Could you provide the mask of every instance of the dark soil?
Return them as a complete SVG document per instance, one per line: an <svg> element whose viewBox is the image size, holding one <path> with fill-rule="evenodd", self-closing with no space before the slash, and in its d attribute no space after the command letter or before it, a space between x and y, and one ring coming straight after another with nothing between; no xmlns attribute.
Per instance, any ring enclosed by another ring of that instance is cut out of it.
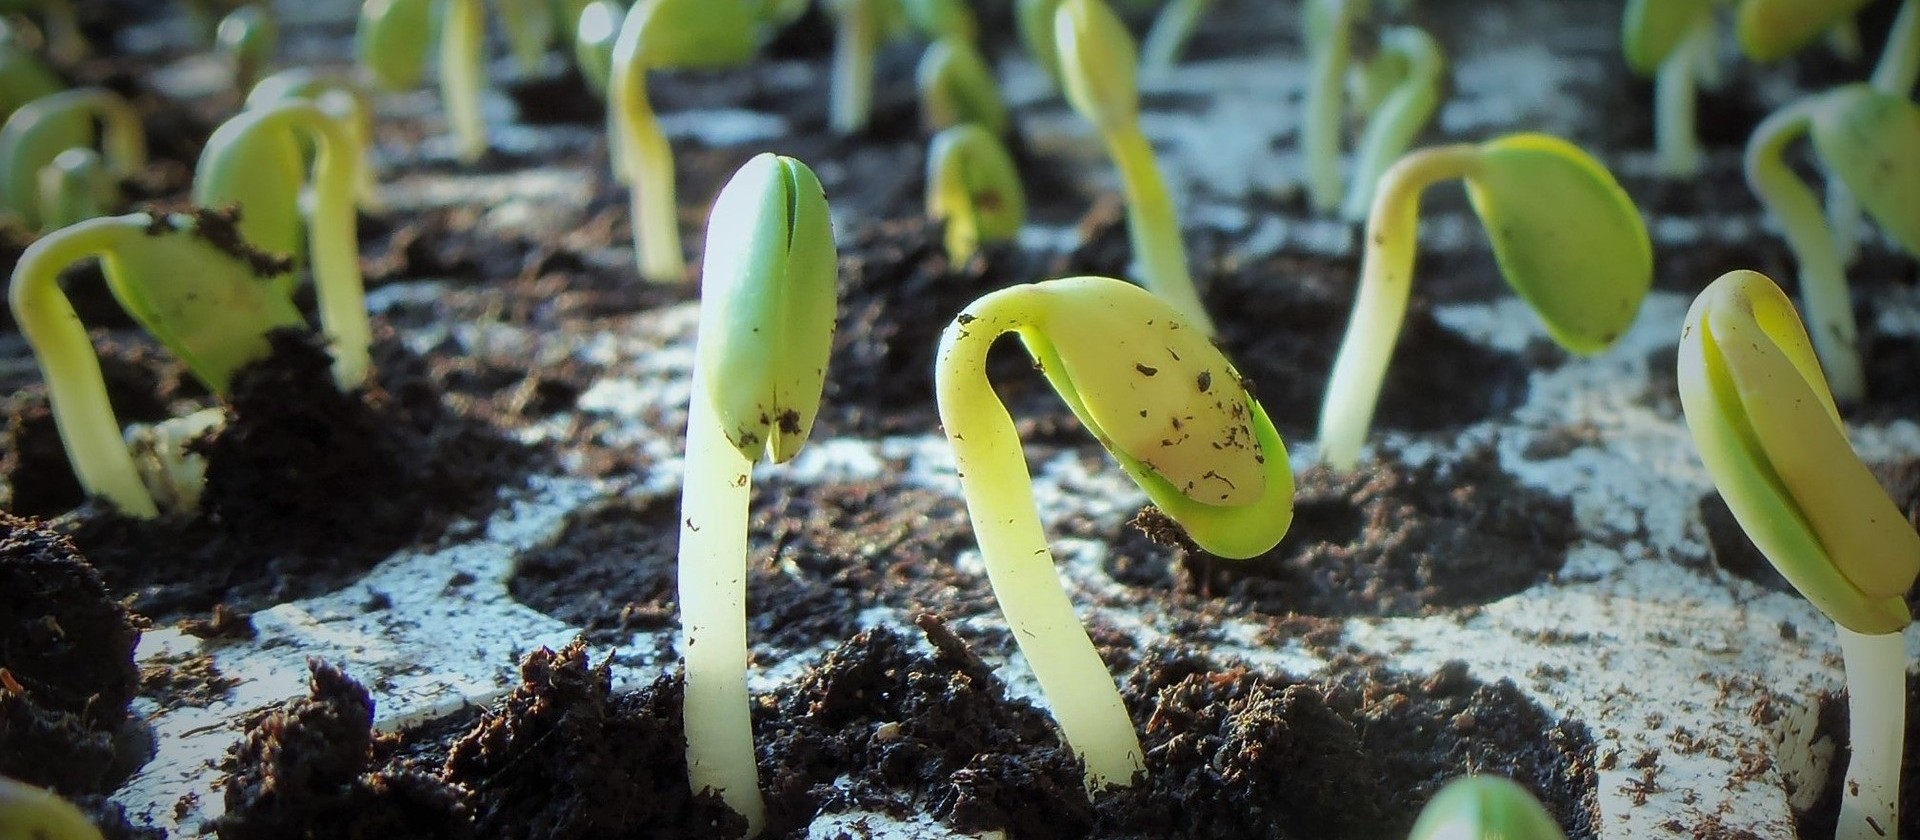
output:
<svg viewBox="0 0 1920 840"><path fill-rule="evenodd" d="M1144 786L1087 797L1076 760L1064 749L1044 711L1008 696L987 665L938 619L924 614L918 621L926 643L882 627L859 633L820 660L805 676L757 704L756 725L772 838L800 837L814 814L866 809L904 816L927 814L965 831L1007 830L1014 837L1087 838L1209 837L1366 838L1403 834L1425 801L1447 779L1473 771L1507 774L1536 792L1573 838L1592 837L1594 778L1592 738L1577 724L1553 722L1509 683L1480 684L1457 662L1429 675L1404 675L1358 665L1327 681L1258 674L1190 652L1155 650L1120 679L1122 692L1141 729L1149 770ZM224 840L310 826L302 836L345 837L376 828L395 836L585 838L628 836L638 826L661 838L736 837L740 824L718 800L696 797L686 788L679 677L671 672L632 694L613 694L607 665L591 666L578 642L559 653L536 651L522 663L522 685L475 722L465 715L394 738L370 733L371 703L359 685L316 662L314 693L254 725L229 762L228 815L218 826Z"/></svg>
<svg viewBox="0 0 1920 840"><path fill-rule="evenodd" d="M461 516L485 516L501 487L514 481L533 460L532 454L508 442L483 420L449 411L427 363L387 339L376 344L377 383L348 396L332 385L329 355L304 335L283 332L274 336L274 356L236 375L225 427L199 446L210 462L201 513L141 521L116 515L96 502L57 523L96 564L114 591L133 595L133 609L159 619L212 609L218 603L246 611L340 586L395 550L434 537ZM31 402L16 407L12 428L44 436L53 431ZM24 455L58 447L58 439L27 437L14 439L11 451ZM43 453L37 461L19 464L44 480L49 471L65 471L64 456L49 464ZM55 506L48 502L19 500L28 510Z"/></svg>
<svg viewBox="0 0 1920 840"><path fill-rule="evenodd" d="M131 732L128 711L141 677L132 660L141 627L122 604L111 597L100 576L67 539L39 522L0 513L0 624L0 775L47 787L67 795L108 792L145 758L143 746Z"/></svg>
<svg viewBox="0 0 1920 840"><path fill-rule="evenodd" d="M1577 534L1569 503L1519 484L1501 470L1496 452L1483 448L1450 464L1410 467L1389 456L1344 475L1316 465L1297 477L1294 521L1286 537L1269 553L1246 560L1221 559L1193 546L1176 524L1151 506L1113 538L1107 568L1116 580L1154 592L1169 589L1211 600L1218 609L1283 615L1294 613L1318 616L1415 615L1497 600L1552 577L1564 564L1566 550Z"/></svg>
<svg viewBox="0 0 1920 840"><path fill-rule="evenodd" d="M1803 840L1822 840L1833 837L1838 820L1843 786L1851 751L1848 732L1849 708L1844 693L1821 697L1814 744L1825 738L1836 745L1828 775L1818 799L1806 812L1796 814L1797 837ZM1910 674L1907 681L1906 703L1908 724L1903 746L1899 800L1900 816L1897 836L1920 836L1920 728L1912 725L1920 713L1920 678Z"/></svg>

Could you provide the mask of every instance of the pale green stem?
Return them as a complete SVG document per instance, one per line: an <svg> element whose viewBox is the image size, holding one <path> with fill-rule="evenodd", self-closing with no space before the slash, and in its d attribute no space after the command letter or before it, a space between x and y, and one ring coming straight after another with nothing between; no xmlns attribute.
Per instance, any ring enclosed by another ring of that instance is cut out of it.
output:
<svg viewBox="0 0 1920 840"><path fill-rule="evenodd" d="M945 223L944 240L950 264L957 266L966 263L977 252L981 238L978 223L979 212L974 206L972 191L968 187L966 170L967 164L964 160L950 163L931 173L929 200L929 215Z"/></svg>
<svg viewBox="0 0 1920 840"><path fill-rule="evenodd" d="M1867 234L1866 220L1858 201L1843 179L1830 173L1825 176L1825 209L1828 227L1831 232L1836 256L1843 268L1851 266L1858 258L1862 240Z"/></svg>
<svg viewBox="0 0 1920 840"><path fill-rule="evenodd" d="M1440 102L1440 84L1444 61L1431 37L1421 30L1409 27L1392 30L1382 38L1388 51L1405 56L1409 70L1403 82L1391 91L1370 120L1358 146L1353 174L1342 210L1342 215L1351 221L1363 221L1369 211L1376 186L1383 172L1400 157L1437 110Z"/></svg>
<svg viewBox="0 0 1920 840"><path fill-rule="evenodd" d="M877 16L870 7L873 0L853 0L839 19L836 31L830 94L830 126L838 134L854 134L865 130L870 119L874 86L875 60L879 37Z"/></svg>
<svg viewBox="0 0 1920 840"><path fill-rule="evenodd" d="M144 127L139 115L125 99L116 95L103 92L90 100L89 107L102 122L101 149L110 170L116 177L129 177L135 175L146 165L148 158L147 140Z"/></svg>
<svg viewBox="0 0 1920 840"><path fill-rule="evenodd" d="M442 25L439 74L443 104L448 122L455 139L456 154L463 162L475 162L486 153L489 143L482 110L482 97L485 84L484 44L485 24L482 0L446 0Z"/></svg>
<svg viewBox="0 0 1920 840"><path fill-rule="evenodd" d="M1337 210L1341 199L1340 136L1346 69L1350 60L1350 4L1344 0L1308 0L1310 5L1324 5L1329 30L1310 47L1312 51L1301 144L1306 169L1305 178L1311 207L1317 212L1330 213Z"/></svg>
<svg viewBox="0 0 1920 840"><path fill-rule="evenodd" d="M1712 48L1713 31L1711 10L1704 9L1696 18L1687 35L1657 71L1655 85L1656 107L1656 149L1661 172L1669 177L1690 178L1698 175L1703 165L1703 152L1696 130L1697 97L1696 78L1699 51Z"/></svg>
<svg viewBox="0 0 1920 840"><path fill-rule="evenodd" d="M1857 347L1857 331L1844 268L1817 194L1795 174L1783 158L1785 146L1809 130L1814 99L1806 99L1772 114L1755 129L1745 152L1746 179L1767 209L1779 222L1798 263L1801 300L1808 330L1835 400L1843 405L1857 403L1865 394L1865 377Z"/></svg>
<svg viewBox="0 0 1920 840"><path fill-rule="evenodd" d="M1438 181L1466 177L1476 165L1479 149L1470 143L1424 149L1407 155L1381 176L1367 224L1361 276L1355 306L1332 369L1320 419L1318 435L1322 460L1336 470L1350 470L1356 465L1378 401L1379 394L1408 305L1417 246L1419 198L1426 187Z"/></svg>
<svg viewBox="0 0 1920 840"><path fill-rule="evenodd" d="M319 318L324 334L329 338L334 361L332 369L337 386L347 392L364 384L371 369L370 348L372 337L359 258L355 204L361 150L346 123L317 109L304 121L320 138L314 169L314 207L310 215L310 252Z"/></svg>
<svg viewBox="0 0 1920 840"><path fill-rule="evenodd" d="M1202 16L1214 0L1170 0L1162 8L1142 44L1140 55L1140 69L1143 74L1156 76L1165 74L1178 62L1180 55Z"/></svg>
<svg viewBox="0 0 1920 840"><path fill-rule="evenodd" d="M679 233L674 162L671 146L650 106L645 85L645 68L616 68L610 97L614 118L618 122L616 172L623 172L630 189L630 220L638 270L644 280L659 283L681 282L686 274Z"/></svg>
<svg viewBox="0 0 1920 840"><path fill-rule="evenodd" d="M1140 282L1183 316L1211 336L1218 334L1191 279L1177 211L1155 159L1152 145L1134 122L1110 131L1105 138L1121 176L1126 199L1129 237Z"/></svg>
<svg viewBox="0 0 1920 840"><path fill-rule="evenodd" d="M1905 0L1890 27L1888 40L1871 78L1871 84L1876 89L1905 99L1911 96L1916 80L1920 78L1920 2Z"/></svg>
<svg viewBox="0 0 1920 840"><path fill-rule="evenodd" d="M1013 422L985 375L987 353L996 338L1010 331L1025 331L1013 299L1002 297L994 305L972 308L973 321L950 326L943 338L935 375L939 411L954 452L959 479L994 594L1022 654L1026 657L1070 748L1085 761L1088 790L1111 784L1126 785L1144 769L1142 749L1115 684L1077 616L1057 575L1039 517L1023 452Z"/></svg>
<svg viewBox="0 0 1920 840"><path fill-rule="evenodd" d="M749 509L752 465L724 435L700 371L695 369L689 409L678 556L678 596L681 610L685 667L684 716L691 790L717 790L730 807L747 817L750 837L765 827L764 803L759 789L746 676L748 660L746 606Z"/></svg>
<svg viewBox="0 0 1920 840"><path fill-rule="evenodd" d="M80 485L91 495L103 496L124 514L142 519L158 516L157 506L140 478L109 401L99 362L84 326L58 282L61 271L76 262L113 253L126 238L144 235L145 215L91 219L38 239L21 254L10 283L10 305L16 321L39 362L59 434Z"/></svg>
<svg viewBox="0 0 1920 840"><path fill-rule="evenodd" d="M1836 623L1843 655L1848 692L1850 758L1844 782L1836 840L1882 840L1898 836L1900 780L1905 734L1907 655L1904 634L1860 635Z"/></svg>

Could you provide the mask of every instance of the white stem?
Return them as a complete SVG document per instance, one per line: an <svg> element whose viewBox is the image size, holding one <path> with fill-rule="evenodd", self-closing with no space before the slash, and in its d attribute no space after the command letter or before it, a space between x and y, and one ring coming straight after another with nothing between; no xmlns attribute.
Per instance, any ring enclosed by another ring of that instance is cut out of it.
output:
<svg viewBox="0 0 1920 840"><path fill-rule="evenodd" d="M1703 152L1696 132L1696 74L1699 61L1696 53L1711 48L1712 18L1710 13L1701 14L1687 36L1660 67L1656 76L1656 144L1661 171L1670 177L1692 177L1698 175L1702 167Z"/></svg>
<svg viewBox="0 0 1920 840"><path fill-rule="evenodd" d="M1898 837L1900 780L1905 734L1906 680L1907 657L1904 633L1862 635L1836 624L1844 659L1849 701L1849 737L1851 755L1844 783L1836 840L1881 840Z"/></svg>
<svg viewBox="0 0 1920 840"><path fill-rule="evenodd" d="M471 163L485 154L489 143L481 103L485 80L484 49L484 14L480 0L447 0L441 43L439 72L443 104L448 122L455 138L456 152L461 160Z"/></svg>
<svg viewBox="0 0 1920 840"><path fill-rule="evenodd" d="M838 134L854 134L866 130L870 117L874 89L875 59L879 34L870 0L857 0L849 4L837 25L830 94L830 125Z"/></svg>
<svg viewBox="0 0 1920 840"><path fill-rule="evenodd" d="M747 685L746 592L748 537L747 526L752 466L724 435L699 371L695 370L689 410L678 557L678 586L685 666L684 713L691 790L697 793L710 787L748 820L750 837L764 829L765 810L758 782Z"/></svg>

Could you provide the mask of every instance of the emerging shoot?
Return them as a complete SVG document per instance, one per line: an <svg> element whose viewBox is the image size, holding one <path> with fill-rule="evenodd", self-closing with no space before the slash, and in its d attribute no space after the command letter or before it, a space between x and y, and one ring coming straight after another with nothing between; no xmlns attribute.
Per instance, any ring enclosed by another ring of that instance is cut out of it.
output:
<svg viewBox="0 0 1920 840"><path fill-rule="evenodd" d="M899 0L902 4L907 17L914 27L931 40L936 42L950 38L963 40L970 44L977 41L979 28L977 19L966 0Z"/></svg>
<svg viewBox="0 0 1920 840"><path fill-rule="evenodd" d="M1310 50L1310 71L1301 136L1306 182L1310 206L1318 213L1331 213L1338 209L1341 200L1340 133L1344 101L1344 81L1351 58L1351 28L1369 14L1369 0L1307 0L1303 8L1305 29Z"/></svg>
<svg viewBox="0 0 1920 840"><path fill-rule="evenodd" d="M1853 17L1870 0L1741 0L1736 15L1736 35L1741 48L1750 58L1760 62L1776 61L1798 51L1819 38L1837 24Z"/></svg>
<svg viewBox="0 0 1920 840"><path fill-rule="evenodd" d="M1015 0L1015 22L1020 39L1033 60L1045 70L1048 76L1058 84L1063 83L1059 52L1054 33L1055 12L1062 0Z"/></svg>
<svg viewBox="0 0 1920 840"><path fill-rule="evenodd" d="M272 61L278 45L279 33L277 22L269 7L250 3L237 8L221 20L216 31L216 48L226 59L232 70L236 89L246 91L252 88Z"/></svg>
<svg viewBox="0 0 1920 840"><path fill-rule="evenodd" d="M1381 60L1402 65L1404 72L1370 117L1357 149L1353 173L1341 214L1351 221L1363 221L1370 207L1378 181L1387 168L1402 155L1436 112L1440 103L1445 61L1436 42L1425 31L1415 27L1394 27L1381 35Z"/></svg>
<svg viewBox="0 0 1920 840"><path fill-rule="evenodd" d="M4 121L15 111L29 102L64 90L66 85L34 52L15 43L0 42L0 121Z"/></svg>
<svg viewBox="0 0 1920 840"><path fill-rule="evenodd" d="M80 147L63 151L38 173L39 211L45 229L52 230L106 214L120 199L118 186L99 153L90 148Z"/></svg>
<svg viewBox="0 0 1920 840"><path fill-rule="evenodd" d="M489 142L480 103L485 85L484 50L485 21L482 0L367 0L362 7L355 39L358 60L382 89L403 90L417 86L422 78L427 52L437 45L439 52L439 74L441 99L458 159L470 163L485 155Z"/></svg>
<svg viewBox="0 0 1920 840"><path fill-rule="evenodd" d="M1203 15L1214 0L1169 0L1161 9L1154 21L1141 48L1141 72L1151 78L1164 75L1172 69Z"/></svg>
<svg viewBox="0 0 1920 840"><path fill-rule="evenodd" d="M1624 54L1631 69L1642 75L1654 75L1656 103L1655 120L1656 146L1661 173L1674 177L1698 176L1704 154L1696 132L1696 85L1702 61L1711 61L1714 41L1712 0L1629 0L1625 8L1622 36Z"/></svg>
<svg viewBox="0 0 1920 840"><path fill-rule="evenodd" d="M509 43L509 50L521 75L533 75L539 71L547 51L553 44L555 33L555 15L547 0L497 0L501 22Z"/></svg>
<svg viewBox="0 0 1920 840"><path fill-rule="evenodd" d="M198 219L134 214L88 220L47 234L24 250L9 284L11 310L40 367L60 436L79 482L90 495L102 496L130 517L151 518L159 512L124 441L109 400L99 363L84 327L59 284L60 272L76 263L98 257L111 293L130 316L185 363L191 373L217 394L225 394L235 370L270 353L266 335L274 329L305 325L288 295L260 278L284 270L284 265L257 253L241 250L227 220L204 214ZM213 223L222 226L216 236L199 228Z"/></svg>
<svg viewBox="0 0 1920 840"><path fill-rule="evenodd" d="M1152 146L1139 127L1139 96L1136 75L1137 58L1132 37L1115 13L1101 0L1062 0L1055 13L1055 35L1067 97L1074 109L1095 125L1105 140L1121 176L1126 197L1129 237L1140 282L1208 336L1216 332L1189 274L1177 211L1153 154Z"/></svg>
<svg viewBox="0 0 1920 840"><path fill-rule="evenodd" d="M592 0L583 7L578 18L573 42L575 62L580 73L594 92L604 98L609 88L614 48L626 10L617 0Z"/></svg>
<svg viewBox="0 0 1920 840"><path fill-rule="evenodd" d="M1885 828L1898 826L1899 780L1904 739L1906 653L1902 631L1912 621L1904 597L1920 570L1920 537L1853 451L1808 336L1787 297L1765 275L1737 270L1718 278L1692 303L1681 337L1677 378L1686 421L1710 476L1740 525L1775 568L1837 625L1848 684L1851 759L1843 788L1838 839L1885 837Z"/></svg>
<svg viewBox="0 0 1920 840"><path fill-rule="evenodd" d="M929 131L934 132L967 123L979 124L999 136L1006 133L1010 120L1007 107L985 59L970 41L950 37L940 39L929 46L918 66L916 81L920 94L923 122Z"/></svg>
<svg viewBox="0 0 1920 840"><path fill-rule="evenodd" d="M41 173L66 149L93 147L96 122L100 123L103 157L110 175L116 179L136 174L147 162L146 136L140 119L130 103L115 93L99 88L78 88L38 99L17 110L0 129L0 209L16 215L28 228L46 228L41 212Z"/></svg>
<svg viewBox="0 0 1920 840"><path fill-rule="evenodd" d="M1609 347L1628 328L1652 282L1652 251L1645 225L1630 198L1602 165L1575 146L1552 136L1522 133L1485 142L1428 148L1407 155L1382 176L1367 223L1360 286L1349 325L1335 360L1318 427L1322 458L1335 469L1350 469L1357 463L1409 300L1417 240L1419 198L1428 186L1443 180L1464 179L1472 206L1490 237L1496 261L1505 280L1542 319L1549 335L1562 347L1579 354L1595 354Z"/></svg>
<svg viewBox="0 0 1920 840"><path fill-rule="evenodd" d="M645 77L648 70L666 68L714 68L736 66L749 60L758 46L759 22L754 5L744 0L646 0L625 15L614 47L609 94L609 140L615 176L631 188L630 214L639 273L648 282L680 282L686 273L679 232L673 153L648 100Z"/></svg>
<svg viewBox="0 0 1920 840"><path fill-rule="evenodd" d="M383 205L371 157L374 139L374 116L372 106L363 90L347 80L323 76L308 68L294 68L279 72L260 81L248 95L245 108L258 109L286 100L311 100L329 114L344 123L359 154L356 170L356 199L363 210L379 210Z"/></svg>
<svg viewBox="0 0 1920 840"><path fill-rule="evenodd" d="M980 125L966 124L944 130L933 139L928 158L926 208L928 217L945 223L945 245L950 263L957 265L970 260L982 243L1012 240L1026 220L1026 198L1014 161L997 138Z"/></svg>
<svg viewBox="0 0 1920 840"><path fill-rule="evenodd" d="M343 391L363 385L370 368L371 331L360 267L354 201L361 150L354 140L349 120L337 118L307 100L286 100L246 110L222 125L209 139L196 167L193 195L197 204L216 207L234 205L241 209L240 234L252 245L275 253L298 254L302 236L301 187L310 182L314 190L311 218L305 226L321 325L334 353L334 379ZM302 138L317 149L310 178L299 147ZM273 283L283 294L291 294L293 279L289 273Z"/></svg>
<svg viewBox="0 0 1920 840"><path fill-rule="evenodd" d="M1460 777L1450 782L1425 806L1408 836L1408 840L1566 840L1565 833L1527 789L1507 778L1488 775Z"/></svg>
<svg viewBox="0 0 1920 840"><path fill-rule="evenodd" d="M1237 372L1204 333L1158 297L1115 279L1078 277L1007 288L976 300L944 332L936 359L936 386L939 410L996 599L1069 744L1086 761L1087 788L1130 783L1144 768L1140 745L1113 681L1084 631L1056 575L1015 426L986 376L987 353L998 337L1015 332L1061 398L1152 500L1208 551L1229 559L1255 556L1277 544L1291 522L1293 483L1284 444L1259 403L1247 392Z"/></svg>
<svg viewBox="0 0 1920 840"><path fill-rule="evenodd" d="M810 168L793 159L763 153L749 161L720 192L709 223L686 444L678 572L685 664L685 720L691 787L697 793L711 788L748 820L750 837L765 827L764 807L758 785L747 688L746 595L747 523L752 467L764 455L779 464L794 457L805 442L819 406L834 328L837 259L824 192Z"/></svg>
<svg viewBox="0 0 1920 840"><path fill-rule="evenodd" d="M1920 146L1920 107L1903 97L1883 93L1859 83L1802 100L1779 110L1758 125L1746 148L1745 169L1748 183L1781 226L1798 263L1802 298L1814 344L1835 396L1843 406L1865 398L1865 374L1856 345L1857 334L1842 256L1817 194L1795 173L1784 157L1786 148L1801 135L1811 135L1815 153L1827 173L1841 183L1875 221L1910 252L1920 254L1920 160L1912 152Z"/></svg>
<svg viewBox="0 0 1920 840"><path fill-rule="evenodd" d="M900 0L825 0L827 8L836 20L836 29L829 101L829 123L834 132L845 135L857 134L865 130L871 117L876 57L880 44L898 30L903 22Z"/></svg>

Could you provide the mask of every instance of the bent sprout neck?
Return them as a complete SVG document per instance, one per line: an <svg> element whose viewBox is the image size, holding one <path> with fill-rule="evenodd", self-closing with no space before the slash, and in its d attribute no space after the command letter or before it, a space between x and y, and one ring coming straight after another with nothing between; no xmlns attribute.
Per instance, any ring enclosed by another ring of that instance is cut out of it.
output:
<svg viewBox="0 0 1920 840"><path fill-rule="evenodd" d="M1440 87L1446 64L1438 45L1425 31L1414 27L1395 27L1381 37L1386 53L1404 58L1407 70L1400 83L1388 94L1369 122L1359 143L1353 173L1342 214L1351 221L1365 220L1382 173L1411 143L1437 110L1440 100Z"/></svg>

